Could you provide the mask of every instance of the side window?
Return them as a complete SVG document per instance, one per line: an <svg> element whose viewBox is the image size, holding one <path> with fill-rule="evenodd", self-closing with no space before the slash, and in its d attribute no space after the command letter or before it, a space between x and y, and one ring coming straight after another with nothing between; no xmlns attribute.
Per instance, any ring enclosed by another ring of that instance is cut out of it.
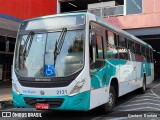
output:
<svg viewBox="0 0 160 120"><path fill-rule="evenodd" d="M146 52L145 50L145 47L143 46L141 46L141 53L144 57Z"/></svg>
<svg viewBox="0 0 160 120"><path fill-rule="evenodd" d="M146 54L147 62L150 62L150 53L149 48L146 48Z"/></svg>
<svg viewBox="0 0 160 120"><path fill-rule="evenodd" d="M141 44L135 43L135 53L137 54L141 54L140 45Z"/></svg>
<svg viewBox="0 0 160 120"><path fill-rule="evenodd" d="M125 38L121 36L119 36L118 42L119 40L119 45L120 47L124 47L125 48L126 47L125 42L126 44L125 39Z"/></svg>
<svg viewBox="0 0 160 120"><path fill-rule="evenodd" d="M115 33L114 35L114 33L110 31L106 31L106 37L107 39L106 44L107 42L106 51L106 58L111 58L118 59L118 53L116 49L117 40L116 35Z"/></svg>
<svg viewBox="0 0 160 120"><path fill-rule="evenodd" d="M105 64L104 57L104 53L103 40L103 36L100 35L96 33L96 44L95 49L96 47L95 51L94 55L95 53L95 63L93 63L91 59L90 64L90 68L92 73L90 74L95 74L94 71L91 70L96 69L98 70L102 68ZM92 53L93 55L93 49L91 45L90 50L90 57L93 57Z"/></svg>
<svg viewBox="0 0 160 120"><path fill-rule="evenodd" d="M135 54L135 57L136 61L142 62L146 60L144 58L143 55Z"/></svg>
<svg viewBox="0 0 160 120"><path fill-rule="evenodd" d="M90 69L91 71L90 71L92 75L95 74L95 71L94 69L99 70L104 67L105 63L104 56L104 40L103 42L104 36L104 30L105 30L103 26L100 25L93 22L91 24L90 30L90 34L91 40L93 43L91 44L90 43L89 51L90 49L89 55L90 53ZM93 69L94 71L92 71ZM93 33L95 34L92 34ZM93 44L93 47L92 45Z"/></svg>
<svg viewBox="0 0 160 120"><path fill-rule="evenodd" d="M114 44L116 48L118 45L118 35L114 34Z"/></svg>
<svg viewBox="0 0 160 120"><path fill-rule="evenodd" d="M97 52L96 50L97 54L97 58L99 59L103 59L103 54L104 56L103 49L103 40L101 35L97 35L97 50L96 48Z"/></svg>
<svg viewBox="0 0 160 120"><path fill-rule="evenodd" d="M131 54L130 59L130 60L135 61L136 60L135 56L136 57L134 53L130 52L130 56Z"/></svg>
<svg viewBox="0 0 160 120"><path fill-rule="evenodd" d="M118 44L119 42L118 47L119 59L128 60L129 58L129 54L127 48L126 50L127 46L127 42L126 39L122 36L119 35L118 40Z"/></svg>
<svg viewBox="0 0 160 120"><path fill-rule="evenodd" d="M135 48L134 47L134 42L129 40L128 41L128 49L132 52L134 52Z"/></svg>
<svg viewBox="0 0 160 120"><path fill-rule="evenodd" d="M127 51L125 52L119 52L119 59L129 60L127 59L129 59L129 55Z"/></svg>

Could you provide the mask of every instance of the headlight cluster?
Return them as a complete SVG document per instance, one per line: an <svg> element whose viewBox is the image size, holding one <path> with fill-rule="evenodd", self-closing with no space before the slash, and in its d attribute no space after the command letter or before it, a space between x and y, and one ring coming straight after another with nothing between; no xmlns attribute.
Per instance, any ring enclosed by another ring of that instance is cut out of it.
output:
<svg viewBox="0 0 160 120"><path fill-rule="evenodd" d="M71 92L69 96L72 96L78 94L80 90L83 86L85 82L85 80L81 80L83 81L78 82L75 86Z"/></svg>
<svg viewBox="0 0 160 120"><path fill-rule="evenodd" d="M14 91L18 94L20 94L20 91L19 91L17 86L15 82L12 80L12 87L16 90Z"/></svg>

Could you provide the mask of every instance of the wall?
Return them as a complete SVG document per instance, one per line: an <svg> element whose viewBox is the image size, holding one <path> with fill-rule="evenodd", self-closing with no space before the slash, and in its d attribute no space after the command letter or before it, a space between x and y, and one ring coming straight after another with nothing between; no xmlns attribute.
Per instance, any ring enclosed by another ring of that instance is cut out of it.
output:
<svg viewBox="0 0 160 120"><path fill-rule="evenodd" d="M129 29L140 28L155 27L159 27L160 25L160 21L159 23L160 17L160 0L143 0L143 13L141 14L125 15L126 16L113 17L105 18L103 19L123 29Z"/></svg>
<svg viewBox="0 0 160 120"><path fill-rule="evenodd" d="M0 6L1 4L0 10L0 14L4 14L14 17L24 20L25 19L41 16L45 15L56 14L57 12L57 0L0 0Z"/></svg>

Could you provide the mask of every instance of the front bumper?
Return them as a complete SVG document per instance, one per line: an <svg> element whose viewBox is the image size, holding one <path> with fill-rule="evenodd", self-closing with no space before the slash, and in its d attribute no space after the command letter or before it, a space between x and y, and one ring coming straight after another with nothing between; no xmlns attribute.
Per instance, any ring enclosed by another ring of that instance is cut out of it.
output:
<svg viewBox="0 0 160 120"><path fill-rule="evenodd" d="M29 95L17 94L16 92L12 91L13 101L14 106L17 107L34 108L34 105L30 105L25 102L24 98L28 98L36 100L37 99L64 99L64 100L60 106L58 107L49 107L49 109L58 110L75 110L86 111L90 109L90 91L83 92L73 96L41 96Z"/></svg>

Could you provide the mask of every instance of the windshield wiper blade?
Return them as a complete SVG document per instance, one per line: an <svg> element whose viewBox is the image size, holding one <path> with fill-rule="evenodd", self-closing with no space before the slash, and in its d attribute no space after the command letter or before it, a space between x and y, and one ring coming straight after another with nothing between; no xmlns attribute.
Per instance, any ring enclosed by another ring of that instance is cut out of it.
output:
<svg viewBox="0 0 160 120"><path fill-rule="evenodd" d="M28 55L29 54L29 51L33 40L33 34L34 34L33 31L29 32L28 36L27 36L27 39L26 39L25 45L24 45L24 49L22 50L22 54L25 55L26 58ZM28 48L27 48L27 44L28 44ZM29 43L28 43L29 42ZM26 50L27 49L27 50Z"/></svg>
<svg viewBox="0 0 160 120"><path fill-rule="evenodd" d="M55 65L58 53L59 54L60 54L62 47L64 43L65 37L67 32L67 28L63 28L59 37L58 42L56 41L54 53L54 65Z"/></svg>

